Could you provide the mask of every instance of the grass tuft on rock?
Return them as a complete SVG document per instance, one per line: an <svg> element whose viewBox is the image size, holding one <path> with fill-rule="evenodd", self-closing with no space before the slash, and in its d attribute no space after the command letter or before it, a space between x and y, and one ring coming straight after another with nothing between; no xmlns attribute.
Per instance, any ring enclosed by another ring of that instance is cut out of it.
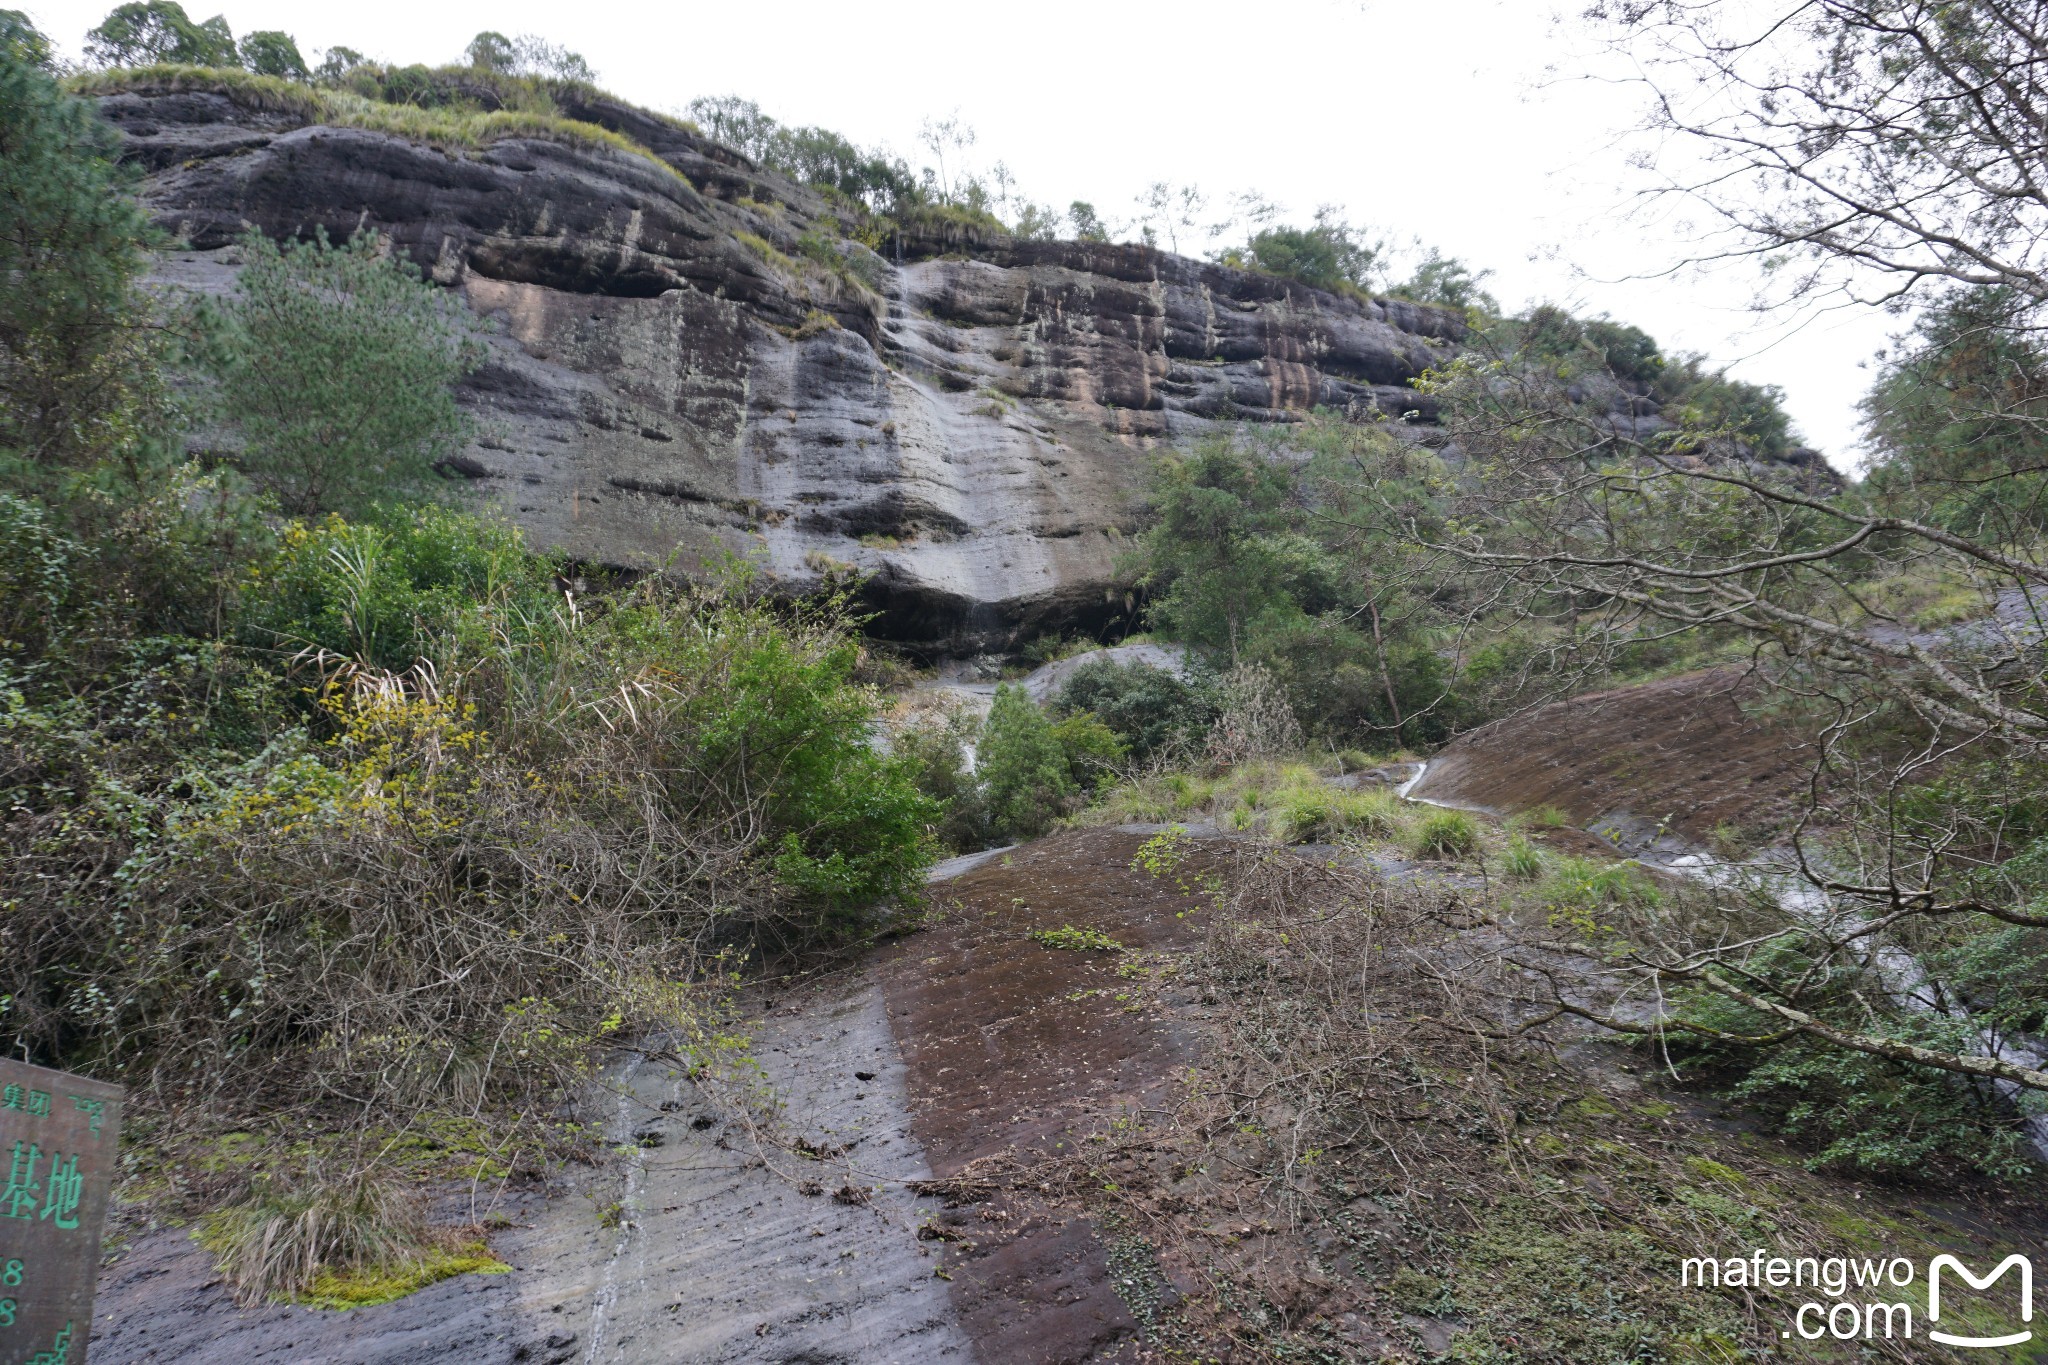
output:
<svg viewBox="0 0 2048 1365"><path fill-rule="evenodd" d="M1418 859L1451 860L1468 857L1477 849L1480 839L1480 825L1471 813L1463 810L1436 808L1428 811L1409 828L1408 848Z"/></svg>
<svg viewBox="0 0 2048 1365"><path fill-rule="evenodd" d="M1069 925L1063 925L1056 928L1030 931L1026 936L1047 948L1070 951L1122 952L1126 948L1122 943L1100 930Z"/></svg>
<svg viewBox="0 0 2048 1365"><path fill-rule="evenodd" d="M389 102L352 91L322 88L236 69L164 65L83 73L68 82L73 94L92 97L124 93L183 92L217 94L252 112L290 115L314 123L385 133L452 150L477 151L506 140L530 139L601 151L613 151L645 160L670 177L681 179L672 166L639 142L597 124L566 117L542 95L527 107L487 109L464 101L427 105Z"/></svg>
<svg viewBox="0 0 2048 1365"><path fill-rule="evenodd" d="M399 1281L415 1281L413 1289L460 1271L444 1268L451 1250L427 1222L418 1198L391 1180L359 1175L341 1181L261 1185L242 1201L206 1215L195 1234L242 1305L300 1299L317 1292L338 1299L344 1290L360 1295L388 1290ZM443 1268L424 1279L425 1267L439 1263ZM474 1260L480 1251L469 1247L464 1254ZM365 1303L398 1297L405 1289Z"/></svg>
<svg viewBox="0 0 2048 1365"><path fill-rule="evenodd" d="M1534 881L1543 877L1545 863L1540 850L1523 835L1517 831L1509 837L1506 848L1502 856L1502 870L1508 877L1519 880Z"/></svg>

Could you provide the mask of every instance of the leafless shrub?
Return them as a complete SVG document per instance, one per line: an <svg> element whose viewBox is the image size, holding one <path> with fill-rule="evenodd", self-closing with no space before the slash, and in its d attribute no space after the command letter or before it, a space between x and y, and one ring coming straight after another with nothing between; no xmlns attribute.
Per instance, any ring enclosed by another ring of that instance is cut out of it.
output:
<svg viewBox="0 0 2048 1365"><path fill-rule="evenodd" d="M1218 876L1206 940L1176 977L1214 993L1216 1008L1200 1077L1176 1112L1151 1119L1114 1172L1116 1208L1183 1265L1201 1266L1222 1302L1261 1302L1280 1311L1209 1320L1255 1353L1303 1340L1338 1313L1443 1312L1413 1302L1418 1286L1453 1303L1480 1340L1514 1344L1517 1359L1593 1359L1609 1350L1572 1295L1622 1296L1635 1305L1614 1330L1679 1340L1701 1329L1771 1340L1792 1299L1771 1292L1715 1303L1675 1290L1668 1269L1674 1258L1755 1236L1744 1199L1768 1199L1776 1233L1788 1246L1830 1246L1825 1192L1759 1184L1777 1179L1769 1165L1716 1149L1743 1169L1698 1159L1698 1145L1659 1141L1661 1105L1638 1113L1556 1053L1569 1036L1524 1031L1554 987L1601 992L1601 958L1557 937L1540 915L1518 918L1492 896L1439 883L1382 881L1366 868L1302 858L1283 849L1241 845ZM1159 1211L1174 1202L1146 1177L1157 1170L1206 1171L1198 1221L1237 1226L1257 1253L1230 1259ZM1584 1257L1588 1289L1496 1282L1499 1256ZM1270 1235L1282 1230L1380 1266L1369 1284L1295 1261ZM1041 1182L1081 1199L1100 1188L1101 1157L1086 1182ZM1911 1359L1910 1343L1885 1344L1880 1359ZM1732 1200L1701 1188L1702 1179L1745 1194ZM1314 1304L1297 1322L1284 1311L1288 1304Z"/></svg>
<svg viewBox="0 0 2048 1365"><path fill-rule="evenodd" d="M1224 677L1222 687L1222 711L1207 738L1207 756L1214 767L1233 767L1254 760L1298 753L1306 747L1302 729L1278 680L1262 664L1241 664Z"/></svg>

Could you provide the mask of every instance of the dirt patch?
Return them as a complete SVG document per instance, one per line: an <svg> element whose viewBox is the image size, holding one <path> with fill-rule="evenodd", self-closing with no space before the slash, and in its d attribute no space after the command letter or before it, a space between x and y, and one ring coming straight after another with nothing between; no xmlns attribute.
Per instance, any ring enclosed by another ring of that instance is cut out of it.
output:
<svg viewBox="0 0 2048 1365"><path fill-rule="evenodd" d="M1580 827L1665 827L1696 843L1705 843L1721 828L1753 832L1772 828L1790 812L1809 780L1812 749L1798 733L1749 710L1750 686L1738 670L1716 669L1576 697L1508 717L1462 737L1434 758L1411 796L1511 814L1554 805Z"/></svg>

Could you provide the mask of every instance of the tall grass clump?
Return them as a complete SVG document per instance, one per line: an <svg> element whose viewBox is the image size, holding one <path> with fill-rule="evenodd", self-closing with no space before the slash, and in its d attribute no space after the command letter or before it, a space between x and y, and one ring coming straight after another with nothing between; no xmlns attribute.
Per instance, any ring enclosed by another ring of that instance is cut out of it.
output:
<svg viewBox="0 0 2048 1365"><path fill-rule="evenodd" d="M441 1246L417 1194L390 1181L359 1173L351 1178L322 1182L265 1185L243 1200L205 1216L198 1229L198 1240L214 1257L220 1271L244 1306L304 1294L322 1273L384 1271L423 1261Z"/></svg>
<svg viewBox="0 0 2048 1365"><path fill-rule="evenodd" d="M1331 842L1344 837L1386 837L1399 831L1405 816L1396 797L1385 791L1351 791L1323 786L1296 785L1284 788L1270 799L1270 827L1275 838L1288 843Z"/></svg>
<svg viewBox="0 0 2048 1365"><path fill-rule="evenodd" d="M1509 838L1502 856L1502 867L1505 875L1516 880L1533 881L1541 878L1544 872L1544 861L1539 849L1520 832L1514 832Z"/></svg>
<svg viewBox="0 0 2048 1365"><path fill-rule="evenodd" d="M1574 855L1559 858L1537 889L1545 904L1558 911L1591 912L1623 907L1651 907L1660 903L1662 895L1654 880L1638 865L1625 861L1606 861Z"/></svg>
<svg viewBox="0 0 2048 1365"><path fill-rule="evenodd" d="M1098 802L1081 813L1078 822L1091 825L1112 825L1132 823L1168 823L1184 814L1171 793L1158 782L1140 781L1118 785L1109 789Z"/></svg>
<svg viewBox="0 0 2048 1365"><path fill-rule="evenodd" d="M1512 816L1508 822L1511 828L1520 829L1552 830L1567 827L1571 821L1566 812L1553 804L1546 803Z"/></svg>
<svg viewBox="0 0 2048 1365"><path fill-rule="evenodd" d="M1407 837L1407 847L1417 858L1449 860L1468 857L1477 849L1480 836L1479 824L1470 812L1455 809L1431 808L1410 826Z"/></svg>

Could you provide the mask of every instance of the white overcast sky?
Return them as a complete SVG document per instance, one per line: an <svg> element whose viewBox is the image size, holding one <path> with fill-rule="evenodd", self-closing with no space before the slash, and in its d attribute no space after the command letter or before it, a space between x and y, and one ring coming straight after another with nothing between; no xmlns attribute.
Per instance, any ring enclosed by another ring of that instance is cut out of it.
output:
<svg viewBox="0 0 2048 1365"><path fill-rule="evenodd" d="M1488 286L1510 309L1544 300L1638 324L1672 350L1701 350L1742 378L1782 385L1801 434L1843 468L1855 463L1855 402L1871 376L1865 364L1899 324L1879 314L1838 314L1795 328L1763 324L1746 309L1751 279L1733 271L1654 278L1686 255L1677 226L1629 212L1643 173L1629 168L1621 141L1639 120L1641 90L1599 78L1590 35L1543 0L1266 0L1258 5L1180 0L1041 0L1030 6L911 0L880 6L788 0L775 4L699 3L564 5L558 0L356 0L332 6L297 0L227 0L219 7L235 32L277 28L293 34L310 61L333 43L396 62L455 60L477 30L536 34L584 54L609 89L647 106L678 111L698 95L743 94L785 122L821 124L917 160L920 120L954 113L977 130L976 163L1006 162L1024 195L1059 205L1086 198L1108 217L1134 217L1133 196L1153 180L1198 184L1215 195L1255 188L1305 222L1317 204L1332 203L1391 239L1417 238L1494 272ZM113 0L30 0L22 6L71 58ZM204 20L217 6L201 0L187 11Z"/></svg>

